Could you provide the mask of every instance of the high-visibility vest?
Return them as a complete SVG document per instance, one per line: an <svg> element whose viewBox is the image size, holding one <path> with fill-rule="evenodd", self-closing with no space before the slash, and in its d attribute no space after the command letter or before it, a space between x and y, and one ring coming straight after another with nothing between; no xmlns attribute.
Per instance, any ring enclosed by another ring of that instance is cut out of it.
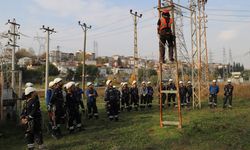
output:
<svg viewBox="0 0 250 150"><path fill-rule="evenodd" d="M171 24L173 23L173 19L171 18L169 18L169 22L167 22L167 19L162 17L161 16L160 23L160 31L164 29L170 29L171 31Z"/></svg>

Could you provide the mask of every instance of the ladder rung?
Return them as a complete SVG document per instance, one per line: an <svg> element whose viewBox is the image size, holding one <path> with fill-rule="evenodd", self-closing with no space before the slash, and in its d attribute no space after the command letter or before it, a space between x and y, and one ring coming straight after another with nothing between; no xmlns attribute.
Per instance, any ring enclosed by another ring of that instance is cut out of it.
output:
<svg viewBox="0 0 250 150"><path fill-rule="evenodd" d="M162 90L161 93L172 94L176 94L177 92L177 90Z"/></svg>
<svg viewBox="0 0 250 150"><path fill-rule="evenodd" d="M161 123L165 126L170 125L174 125L178 126L179 124L179 122L177 121L164 121Z"/></svg>

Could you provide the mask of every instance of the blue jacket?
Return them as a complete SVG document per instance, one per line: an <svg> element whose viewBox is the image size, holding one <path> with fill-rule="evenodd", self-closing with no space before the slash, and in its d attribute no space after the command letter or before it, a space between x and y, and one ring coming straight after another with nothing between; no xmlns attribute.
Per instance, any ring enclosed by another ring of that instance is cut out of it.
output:
<svg viewBox="0 0 250 150"><path fill-rule="evenodd" d="M218 85L212 86L214 85L210 85L209 90L210 94L215 95L213 94L218 94L219 92L219 86Z"/></svg>
<svg viewBox="0 0 250 150"><path fill-rule="evenodd" d="M48 89L46 93L46 106L48 106L50 102L51 98L53 94L53 90L52 89Z"/></svg>
<svg viewBox="0 0 250 150"><path fill-rule="evenodd" d="M92 103L96 101L96 97L98 96L97 91L94 89L91 90L89 89L86 90L86 94L88 102L88 103ZM90 96L90 94L95 94L92 96Z"/></svg>

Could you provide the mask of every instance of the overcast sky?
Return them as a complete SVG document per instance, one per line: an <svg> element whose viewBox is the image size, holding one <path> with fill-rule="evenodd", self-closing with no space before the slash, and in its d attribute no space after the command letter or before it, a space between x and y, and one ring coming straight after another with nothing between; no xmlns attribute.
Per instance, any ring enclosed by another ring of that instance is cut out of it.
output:
<svg viewBox="0 0 250 150"><path fill-rule="evenodd" d="M35 35L44 36L44 34L39 28L43 25L56 29L56 34L51 35L51 49L55 49L59 45L62 51L68 52L72 52L83 48L83 34L82 30L78 24L79 19L89 25L92 25L92 29L88 31L87 48L89 51L93 51L93 40L98 42L98 56L108 55L107 56L116 54L125 55L133 55L133 20L129 12L130 8L143 14L143 18L139 20L138 31L138 42L139 52L141 57L158 58L158 39L156 31L156 24L158 17L157 11L153 8L157 5L157 0L0 0L0 6L1 11L0 20L0 32L5 32L9 29L9 25L5 25L8 19L16 18L16 21L21 25L20 32L24 34L18 42L19 46L27 48L32 47L38 52L38 43L33 38ZM209 51L212 52L212 62L222 62L223 49L225 47L228 59L228 49L232 50L234 61L240 62L250 69L249 39L250 31L250 1L244 0L209 0L207 6L208 22L207 26L208 46ZM190 20L184 17L184 31L187 44L190 50ZM180 0L183 5L188 6L188 0ZM3 45L5 44L3 39L0 39ZM185 15L189 16L187 10Z"/></svg>

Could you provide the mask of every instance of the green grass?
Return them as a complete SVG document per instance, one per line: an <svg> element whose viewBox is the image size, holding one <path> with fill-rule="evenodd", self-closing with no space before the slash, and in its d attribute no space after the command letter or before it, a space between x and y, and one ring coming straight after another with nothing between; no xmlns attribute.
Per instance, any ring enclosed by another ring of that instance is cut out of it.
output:
<svg viewBox="0 0 250 150"><path fill-rule="evenodd" d="M154 106L153 110L149 110L134 112L125 112L120 115L120 122L110 122L106 117L103 104L99 104L99 108L100 120L83 120L86 126L86 130L72 135L66 135L60 140L55 140L46 133L44 133L44 140L49 149L78 150L150 150L166 150L170 149L183 150L227 150L250 149L250 110L248 106L250 106L250 99L237 99L234 103L234 108L231 110L228 109L224 110L220 107L212 110L206 107L205 102L203 105L204 107L200 110L183 110L183 128L179 129L175 126L160 128L159 125L159 114L158 107ZM26 147L22 130L18 127L10 123L6 123L0 127L0 131L5 135L0 138L0 149L12 149L14 150L25 149ZM175 120L177 111L175 110L164 110L165 116L163 117ZM67 134L67 130L63 132Z"/></svg>

